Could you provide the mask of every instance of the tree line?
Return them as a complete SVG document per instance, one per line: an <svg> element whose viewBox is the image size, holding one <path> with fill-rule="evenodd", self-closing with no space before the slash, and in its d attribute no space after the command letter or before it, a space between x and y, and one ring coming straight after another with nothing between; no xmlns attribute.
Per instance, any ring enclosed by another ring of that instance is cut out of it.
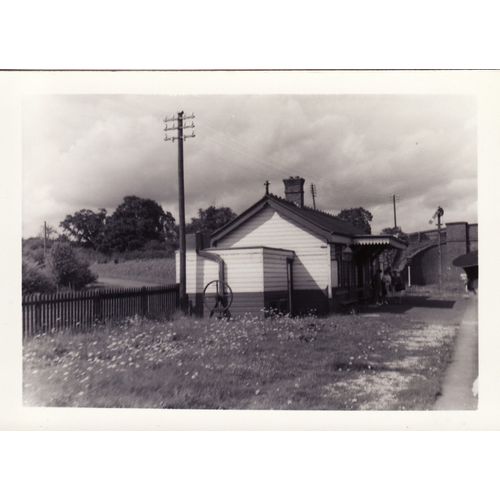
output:
<svg viewBox="0 0 500 500"><path fill-rule="evenodd" d="M163 248L173 250L178 247L178 225L170 212L165 212L161 206L156 201L135 196L126 196L123 201L112 214L108 215L106 210L102 208L96 211L88 209L83 209L67 216L60 224L64 235L84 248L90 248L106 254L138 250L142 250L146 248ZM190 223L186 225L187 232L206 231L213 231L235 218L236 214L228 207L217 207L211 206L205 209L199 208L197 217L192 218Z"/></svg>
<svg viewBox="0 0 500 500"><path fill-rule="evenodd" d="M61 239L66 239L84 248L89 248L108 255L115 253L148 249L164 249L174 251L178 246L179 227L173 215L154 200L131 195L125 197L112 214L108 214L106 209L102 208L97 210L83 209L67 215L59 224L62 231ZM212 232L234 219L237 215L231 208L210 206L206 208L199 208L198 213L186 226L186 232L191 233L201 231ZM371 234L372 213L362 207L342 209L336 216L359 228L364 234ZM401 228L386 228L382 232L388 234L401 233Z"/></svg>
<svg viewBox="0 0 500 500"><path fill-rule="evenodd" d="M126 196L123 201L110 216L104 208L96 210L82 209L66 216L60 224L62 236L84 248L89 248L107 254L130 251L161 248L175 250L178 246L179 227L171 213L165 211L156 201L135 196ZM193 217L186 227L188 233L202 231L211 233L234 219L237 215L231 208L210 206L206 209L200 208L197 217ZM360 233L371 234L372 213L362 207L342 209L336 216L360 229ZM382 234L402 234L401 228L384 228ZM55 232L52 227L49 231Z"/></svg>

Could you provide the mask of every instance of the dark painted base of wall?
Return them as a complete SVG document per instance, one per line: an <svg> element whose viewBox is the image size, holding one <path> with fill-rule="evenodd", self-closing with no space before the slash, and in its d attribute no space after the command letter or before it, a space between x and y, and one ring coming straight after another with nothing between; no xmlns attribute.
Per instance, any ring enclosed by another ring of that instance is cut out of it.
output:
<svg viewBox="0 0 500 500"><path fill-rule="evenodd" d="M264 296L263 292L248 292L246 293L236 293L233 297L233 302L230 308L231 315L234 316L249 313L257 315L263 314L264 304ZM197 293L199 294L189 294L188 298L190 305L191 314L202 317L204 316L208 317L210 310L209 306L205 307L203 301L203 294ZM214 301L209 301L209 305L214 303Z"/></svg>
<svg viewBox="0 0 500 500"><path fill-rule="evenodd" d="M266 310L265 314L269 314L271 311L276 313L286 314L290 312L288 294L286 290L280 291L264 292L264 307Z"/></svg>
<svg viewBox="0 0 500 500"><path fill-rule="evenodd" d="M328 314L329 310L329 300L326 291L318 289L313 289L311 290L294 290L293 295L293 310L295 315L305 315L309 314L322 315Z"/></svg>
<svg viewBox="0 0 500 500"><path fill-rule="evenodd" d="M271 309L279 312L285 314L289 312L288 296L288 291L279 291L275 292L258 292L234 293L233 300L230 310L232 316L238 316L247 313L255 315L264 315ZM292 299L293 303L292 307L294 315L300 315L311 314L323 315L328 313L330 309L330 305L326 293L321 290L294 290ZM209 316L209 307L204 307L202 294L188 294L191 314L198 316Z"/></svg>

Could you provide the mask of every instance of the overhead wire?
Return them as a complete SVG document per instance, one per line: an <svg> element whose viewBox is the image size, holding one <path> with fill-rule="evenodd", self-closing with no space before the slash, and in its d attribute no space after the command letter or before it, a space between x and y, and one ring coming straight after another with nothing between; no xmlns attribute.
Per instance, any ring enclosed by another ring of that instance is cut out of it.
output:
<svg viewBox="0 0 500 500"><path fill-rule="evenodd" d="M208 120L204 119L203 122L198 122L197 126L198 130L205 128L217 134L215 137L213 134L203 134L204 140L222 147L231 152L237 156L233 156L238 162L246 165L249 163L244 159L237 155L245 156L252 161L251 167L256 169L268 179L271 170L274 173L280 172L284 177L290 176L290 170L281 164L275 161L271 162L260 157L253 152L245 145L232 137L227 133L209 124ZM223 153L214 149L213 153L222 157Z"/></svg>
<svg viewBox="0 0 500 500"><path fill-rule="evenodd" d="M207 141L223 148L225 152L229 151L234 154L233 159L235 159L241 163L248 165L251 163L252 168L256 168L263 173L269 173L269 169L273 167L264 163L258 158L251 155L242 150L236 148L231 145L219 140L213 138L207 137L206 139ZM219 156L223 156L222 152L215 150L213 153ZM242 159L242 156L247 157Z"/></svg>

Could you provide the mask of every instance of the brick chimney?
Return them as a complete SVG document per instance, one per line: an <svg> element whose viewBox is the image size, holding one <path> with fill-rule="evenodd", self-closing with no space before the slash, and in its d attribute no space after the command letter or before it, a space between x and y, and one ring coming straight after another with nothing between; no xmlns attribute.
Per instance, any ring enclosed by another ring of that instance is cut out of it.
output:
<svg viewBox="0 0 500 500"><path fill-rule="evenodd" d="M285 187L285 196L286 200L293 203L299 207L302 208L304 204L304 189L303 189L305 181L302 177L297 176L295 177L291 177L283 180Z"/></svg>

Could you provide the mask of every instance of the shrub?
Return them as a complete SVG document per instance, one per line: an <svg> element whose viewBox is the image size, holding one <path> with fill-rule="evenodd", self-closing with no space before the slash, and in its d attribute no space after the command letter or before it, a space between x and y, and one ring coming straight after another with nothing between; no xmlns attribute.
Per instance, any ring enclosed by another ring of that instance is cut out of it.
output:
<svg viewBox="0 0 500 500"><path fill-rule="evenodd" d="M22 244L22 251L23 259L25 258L35 263L42 265L44 264L44 246L42 238L29 238L27 239L23 239ZM47 247L50 248L51 241L47 242Z"/></svg>
<svg viewBox="0 0 500 500"><path fill-rule="evenodd" d="M54 280L43 266L32 260L28 259L23 259L22 268L22 294L41 293L49 293L56 290L56 285Z"/></svg>
<svg viewBox="0 0 500 500"><path fill-rule="evenodd" d="M51 250L48 259L47 266L55 281L58 286L67 287L78 290L91 283L97 281L97 276L89 270L89 264L78 257L74 249L67 243L55 243Z"/></svg>

